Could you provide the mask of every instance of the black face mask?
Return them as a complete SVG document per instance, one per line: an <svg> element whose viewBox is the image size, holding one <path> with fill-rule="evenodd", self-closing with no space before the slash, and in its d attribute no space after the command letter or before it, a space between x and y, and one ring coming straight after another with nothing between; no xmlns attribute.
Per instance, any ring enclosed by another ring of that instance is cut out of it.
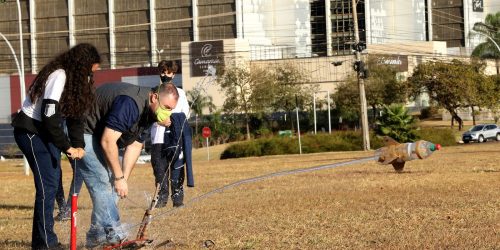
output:
<svg viewBox="0 0 500 250"><path fill-rule="evenodd" d="M172 77L171 77L164 75L165 76L161 76L161 79L162 83L165 83L170 81L174 78Z"/></svg>

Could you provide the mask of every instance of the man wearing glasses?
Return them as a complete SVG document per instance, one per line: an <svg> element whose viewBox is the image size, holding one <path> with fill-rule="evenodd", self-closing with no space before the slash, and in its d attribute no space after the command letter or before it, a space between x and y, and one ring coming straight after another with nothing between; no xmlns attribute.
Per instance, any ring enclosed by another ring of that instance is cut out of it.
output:
<svg viewBox="0 0 500 250"><path fill-rule="evenodd" d="M84 180L92 199L93 207L91 219L91 224L86 236L86 247L91 248L102 245L112 245L122 242L126 237L126 232L121 226L117 203L118 197L126 198L128 191L127 181L142 149L143 145L140 135L155 122L163 123L170 122L161 119L169 112L176 107L179 95L175 86L171 83L161 84L155 88L142 87L126 83L117 82L105 84L96 89L96 101L94 106L87 116L84 134L86 156L78 164ZM121 166L119 158L119 148L124 148L123 162Z"/></svg>

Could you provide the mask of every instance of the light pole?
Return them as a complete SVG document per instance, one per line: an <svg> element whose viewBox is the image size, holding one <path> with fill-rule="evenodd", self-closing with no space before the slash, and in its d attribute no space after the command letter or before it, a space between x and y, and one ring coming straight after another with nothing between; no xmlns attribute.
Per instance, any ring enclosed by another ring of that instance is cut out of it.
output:
<svg viewBox="0 0 500 250"><path fill-rule="evenodd" d="M156 50L158 61L159 63L161 60L161 53L165 52L164 51L163 49L158 50L157 48Z"/></svg>
<svg viewBox="0 0 500 250"><path fill-rule="evenodd" d="M20 1L16 0L18 15L19 40L20 52L20 59L21 63L19 65L19 62L15 53L10 43L6 37L2 34L0 33L3 39L5 40L9 47L14 57L18 70L19 80L20 82L21 108L24 102L26 93L25 88L24 65L24 58L23 41L22 22L22 18L20 5ZM29 168L26 157L25 156L23 157L24 163L24 167L25 175L29 175ZM5 3L5 0L0 0L0 3Z"/></svg>
<svg viewBox="0 0 500 250"><path fill-rule="evenodd" d="M25 84L24 65L24 60L23 41L22 21L22 20L20 4L20 0L17 0L18 20L19 33L20 53L21 74L20 74L21 94L21 106L24 101L25 97Z"/></svg>
<svg viewBox="0 0 500 250"><path fill-rule="evenodd" d="M329 132L331 135L331 127L330 102L330 93L327 89L327 91L317 91L313 93L313 100L314 118L314 132L316 135L317 131L317 127L316 110L316 93L326 92L327 94L327 100L328 118Z"/></svg>
<svg viewBox="0 0 500 250"><path fill-rule="evenodd" d="M21 10L20 5L20 1L16 0L18 13L18 23L19 33L20 59L21 63L20 68L21 73L20 74L20 83L21 89L20 87L21 95L21 108L23 104L26 97L24 96L26 95L25 86L24 64L24 58L23 41L22 20ZM24 167L25 175L29 175L29 164L28 164L26 156L23 156Z"/></svg>
<svg viewBox="0 0 500 250"><path fill-rule="evenodd" d="M1 33L0 32L0 36L4 39L8 46L14 58L17 68L20 81L21 89L20 87L21 95L21 107L22 107L25 97L25 91L24 80L22 76L22 72L18 59L14 50L11 44L7 38ZM25 156L23 156L24 168L25 175L29 175L29 166L27 160Z"/></svg>
<svg viewBox="0 0 500 250"><path fill-rule="evenodd" d="M21 83L22 72L18 59L14 50L11 44L7 38L0 32L0 36L4 39L8 46L14 58L17 68L20 80ZM21 105L24 100L24 88L23 84L21 84Z"/></svg>
<svg viewBox="0 0 500 250"><path fill-rule="evenodd" d="M492 37L483 33L482 33L472 30L474 33L485 36L487 38L494 44L499 52L500 54L500 47Z"/></svg>

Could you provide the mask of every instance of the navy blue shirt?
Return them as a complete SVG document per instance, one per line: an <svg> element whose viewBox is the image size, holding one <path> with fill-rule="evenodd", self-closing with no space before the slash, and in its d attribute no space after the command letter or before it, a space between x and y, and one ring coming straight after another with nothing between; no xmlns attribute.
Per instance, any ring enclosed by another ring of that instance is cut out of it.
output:
<svg viewBox="0 0 500 250"><path fill-rule="evenodd" d="M136 103L130 96L120 95L114 99L112 106L107 116L106 121L106 127L123 133L127 131L138 121L139 117L139 111Z"/></svg>

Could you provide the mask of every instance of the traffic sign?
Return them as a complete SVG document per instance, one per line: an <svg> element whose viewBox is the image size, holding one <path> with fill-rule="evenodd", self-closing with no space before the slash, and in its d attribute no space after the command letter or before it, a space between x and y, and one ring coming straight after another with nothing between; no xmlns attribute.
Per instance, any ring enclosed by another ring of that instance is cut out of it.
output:
<svg viewBox="0 0 500 250"><path fill-rule="evenodd" d="M208 127L203 127L202 132L202 136L205 138L207 138L211 136L211 129Z"/></svg>

